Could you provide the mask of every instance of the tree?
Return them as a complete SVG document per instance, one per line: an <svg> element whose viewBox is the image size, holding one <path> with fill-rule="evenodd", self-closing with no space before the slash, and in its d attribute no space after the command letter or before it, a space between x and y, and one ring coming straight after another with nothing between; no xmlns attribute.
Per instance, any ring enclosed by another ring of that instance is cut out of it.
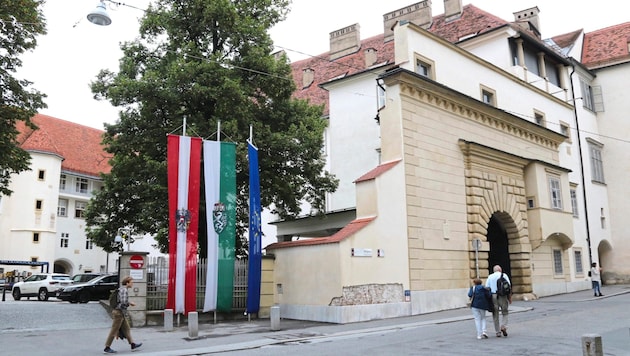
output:
<svg viewBox="0 0 630 356"><path fill-rule="evenodd" d="M252 125L259 152L262 206L270 206L281 218L291 218L300 213L300 201L308 201L315 212L323 212L325 193L336 190L337 180L324 171L324 161L322 157L323 137L326 122L322 117L322 109L291 97L295 89L287 57L274 57L272 42L266 30L286 17L289 0L189 0L185 1L159 0L147 10L140 27L140 37L121 46L124 54L120 62L119 72L101 71L91 88L96 98L109 100L113 105L124 107L117 122L107 126L104 141L107 151L113 154L111 173L104 176L104 189L97 193L87 209L88 236L99 246L111 250L110 243L118 227L131 227L134 234L154 233L163 253L168 249L167 235L169 219L167 201L166 166L166 134L181 132L183 117L187 118L187 135L216 138L219 120L221 127L221 140L237 142L237 224L238 236L243 236L247 223L248 174L245 143ZM205 249L205 226L200 218L200 248ZM205 216L203 194L200 216Z"/></svg>
<svg viewBox="0 0 630 356"><path fill-rule="evenodd" d="M9 195L13 192L9 188L11 176L29 169L30 157L29 153L22 149L17 141L19 132L17 126L18 121L22 121L31 128L36 128L30 119L36 114L39 109L47 107L43 102L45 95L35 90L28 88L32 82L15 78L14 74L22 64L19 56L25 52L33 49L37 46L36 36L46 33L45 22L41 9L44 0L13 0L0 2L0 195Z"/></svg>

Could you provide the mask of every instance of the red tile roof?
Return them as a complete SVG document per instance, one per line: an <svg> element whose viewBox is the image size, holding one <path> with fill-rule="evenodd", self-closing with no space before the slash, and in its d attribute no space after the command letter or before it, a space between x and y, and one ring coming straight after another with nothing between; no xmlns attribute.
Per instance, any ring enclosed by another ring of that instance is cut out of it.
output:
<svg viewBox="0 0 630 356"><path fill-rule="evenodd" d="M598 67L609 64L620 62L630 61L630 55L628 49L628 44L630 41L630 22L625 23L609 27L585 34L582 56L581 62L588 68Z"/></svg>
<svg viewBox="0 0 630 356"><path fill-rule="evenodd" d="M62 157L62 170L97 177L101 173L109 173L111 169L109 162L112 155L104 151L101 141L104 131L92 128L45 115L37 114L31 119L38 129L34 130L29 128L20 120L17 125L19 133L18 142L21 148L28 151L48 152Z"/></svg>
<svg viewBox="0 0 630 356"><path fill-rule="evenodd" d="M393 161L382 164L373 169L365 174L358 178L355 182L356 183L369 180L374 179L380 175L387 171L393 167L402 160L400 159Z"/></svg>
<svg viewBox="0 0 630 356"><path fill-rule="evenodd" d="M328 102L328 92L317 85L344 75L352 75L366 70L365 57L365 49L375 49L377 56L375 64L394 63L394 41L384 42L384 33L361 41L360 49L356 52L331 61L329 52L310 58L295 62L291 64L293 76L297 89L294 94L295 98L305 99L314 105L324 105L324 115L329 115ZM461 38L473 34L481 34L509 23L472 5L465 5L460 18L446 22L444 14L433 17L433 22L429 31L452 42L457 42ZM310 69L314 71L314 81L310 86L303 87L302 77L304 69Z"/></svg>
<svg viewBox="0 0 630 356"><path fill-rule="evenodd" d="M279 242L268 245L265 249L269 251L270 250L282 248L304 246L327 244L339 242L351 236L363 228L377 217L370 217L368 218L363 218L354 220L347 225L332 236L321 238L315 238L303 240Z"/></svg>

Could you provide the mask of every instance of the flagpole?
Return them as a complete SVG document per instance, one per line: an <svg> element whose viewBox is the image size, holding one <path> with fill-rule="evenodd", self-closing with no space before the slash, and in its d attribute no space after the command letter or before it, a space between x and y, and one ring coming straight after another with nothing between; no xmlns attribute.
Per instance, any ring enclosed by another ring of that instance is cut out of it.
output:
<svg viewBox="0 0 630 356"><path fill-rule="evenodd" d="M250 125L249 136L249 142L253 144L253 127L254 126Z"/></svg>
<svg viewBox="0 0 630 356"><path fill-rule="evenodd" d="M220 120L218 121L217 122L217 141L220 142L221 138L220 139L221 128L221 124Z"/></svg>
<svg viewBox="0 0 630 356"><path fill-rule="evenodd" d="M183 127L182 136L186 136L186 126L187 122L185 114L183 117Z"/></svg>

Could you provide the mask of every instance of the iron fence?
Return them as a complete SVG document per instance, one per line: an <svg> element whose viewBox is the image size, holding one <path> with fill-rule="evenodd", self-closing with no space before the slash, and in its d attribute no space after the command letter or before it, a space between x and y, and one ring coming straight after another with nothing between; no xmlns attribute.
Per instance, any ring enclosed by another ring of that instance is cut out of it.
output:
<svg viewBox="0 0 630 356"><path fill-rule="evenodd" d="M163 310L166 308L166 303L168 286L169 268L168 257L161 257L148 257L147 270L147 299L146 303L148 311ZM247 285L247 259L239 259L234 261L234 273L232 310L236 312L245 311L246 307ZM199 259L197 265L197 271L196 306L198 310L203 309L205 294L205 289L207 266L207 259Z"/></svg>

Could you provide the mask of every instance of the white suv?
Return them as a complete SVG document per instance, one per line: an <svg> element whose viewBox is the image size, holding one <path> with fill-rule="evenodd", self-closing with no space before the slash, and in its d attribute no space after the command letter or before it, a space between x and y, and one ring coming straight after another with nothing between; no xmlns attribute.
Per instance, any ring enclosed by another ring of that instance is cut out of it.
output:
<svg viewBox="0 0 630 356"><path fill-rule="evenodd" d="M22 282L18 282L13 285L12 294L14 300L19 301L23 297L36 297L41 301L47 301L50 295L54 296L57 290L72 284L72 281L69 275L56 273L37 273L30 276Z"/></svg>

